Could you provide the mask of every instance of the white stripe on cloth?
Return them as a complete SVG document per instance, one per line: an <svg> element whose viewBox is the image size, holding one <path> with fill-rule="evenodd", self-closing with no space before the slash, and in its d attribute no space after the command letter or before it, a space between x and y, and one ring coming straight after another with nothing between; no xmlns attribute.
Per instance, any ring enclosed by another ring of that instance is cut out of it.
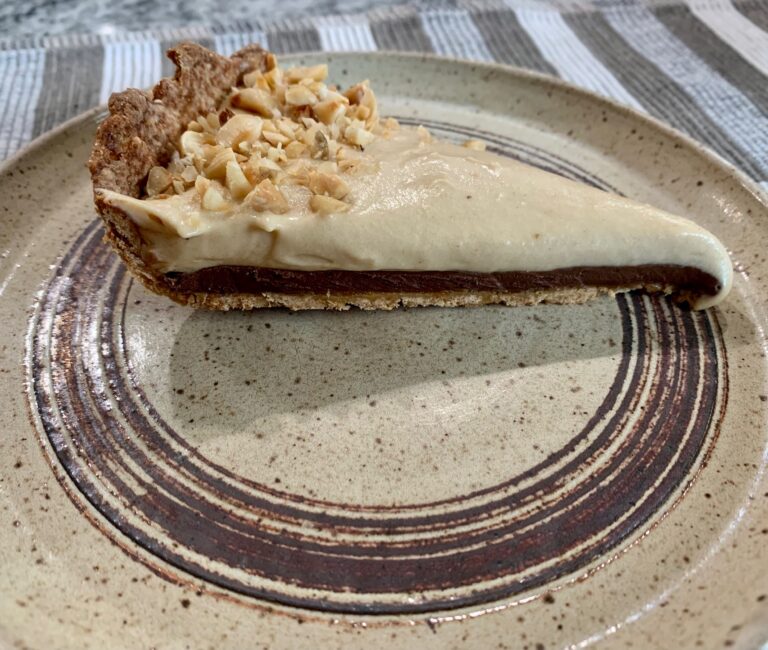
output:
<svg viewBox="0 0 768 650"><path fill-rule="evenodd" d="M492 61L493 57L486 45L480 32L474 23L468 11L464 10L447 10L439 10L425 11L420 14L423 29L430 40L436 53L459 58L488 61Z"/></svg>
<svg viewBox="0 0 768 650"><path fill-rule="evenodd" d="M377 46L367 19L361 16L347 18L343 17L319 19L314 25L318 33L322 49L326 51L375 51Z"/></svg>
<svg viewBox="0 0 768 650"><path fill-rule="evenodd" d="M262 31L248 31L250 32L218 34L214 36L214 49L220 54L224 56L229 56L247 45L255 43L261 45L263 48L268 49L267 35Z"/></svg>
<svg viewBox="0 0 768 650"><path fill-rule="evenodd" d="M645 110L642 105L592 53L565 21L559 12L553 10L533 8L516 8L515 13L519 22L529 35L543 56L557 71L563 79L623 103L641 111Z"/></svg>
<svg viewBox="0 0 768 650"><path fill-rule="evenodd" d="M764 74L768 75L768 35L737 10L729 0L692 0L688 3L692 13L697 17L721 39L735 50L745 59Z"/></svg>
<svg viewBox="0 0 768 650"><path fill-rule="evenodd" d="M647 8L638 5L607 8L603 13L612 28L634 49L679 85L735 145L751 155L764 177L768 177L768 118L741 92L711 68L672 34Z"/></svg>
<svg viewBox="0 0 768 650"><path fill-rule="evenodd" d="M42 87L45 59L45 52L41 49L25 49L21 50L0 52L0 116L0 160L9 157L30 140L32 136L35 111Z"/></svg>
<svg viewBox="0 0 768 650"><path fill-rule="evenodd" d="M121 91L127 88L134 88L147 89L154 85L162 75L162 55L160 42L155 40L116 41L109 39L104 45L104 61L100 93L100 103L106 103L113 92Z"/></svg>

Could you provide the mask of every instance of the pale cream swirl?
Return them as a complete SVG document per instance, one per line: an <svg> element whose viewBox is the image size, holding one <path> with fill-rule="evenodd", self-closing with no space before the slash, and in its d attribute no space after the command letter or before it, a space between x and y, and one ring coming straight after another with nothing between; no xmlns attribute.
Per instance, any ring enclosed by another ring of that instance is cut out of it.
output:
<svg viewBox="0 0 768 650"><path fill-rule="evenodd" d="M378 166L375 172L343 175L350 188L350 211L322 216L308 209L309 189L299 186L280 187L292 209L285 214L259 213L239 203L227 212L204 212L194 190L164 199L136 199L104 190L107 202L126 211L141 229L149 253L162 271L188 272L219 265L240 265L301 270L446 270L479 272L538 271L581 266L629 266L651 264L673 264L697 268L717 278L722 288L716 296L703 296L695 307L708 307L722 301L732 285L732 267L727 251L714 235L689 220L484 151L473 151L448 142L427 141L414 129L404 127L385 138L377 138L364 152Z"/></svg>

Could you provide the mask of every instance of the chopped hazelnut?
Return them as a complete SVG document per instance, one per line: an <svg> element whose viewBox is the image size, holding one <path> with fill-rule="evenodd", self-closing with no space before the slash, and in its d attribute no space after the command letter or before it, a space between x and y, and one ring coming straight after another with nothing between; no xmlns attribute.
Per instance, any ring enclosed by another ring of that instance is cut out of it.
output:
<svg viewBox="0 0 768 650"><path fill-rule="evenodd" d="M221 211L226 209L230 206L216 185L211 184L205 192L202 199L202 208L211 211Z"/></svg>
<svg viewBox="0 0 768 650"><path fill-rule="evenodd" d="M464 142L462 146L469 149L479 151L486 151L486 143L482 141L474 139L469 139Z"/></svg>
<svg viewBox="0 0 768 650"><path fill-rule="evenodd" d="M259 117L247 114L237 114L230 118L221 128L216 135L216 141L223 146L235 148L243 141L256 142L262 134L263 119Z"/></svg>
<svg viewBox="0 0 768 650"><path fill-rule="evenodd" d="M274 146L276 146L279 144L286 145L292 141L292 139L282 133L280 133L273 131L265 131L261 134L265 140Z"/></svg>
<svg viewBox="0 0 768 650"><path fill-rule="evenodd" d="M372 128L378 121L378 116L377 101L373 92L370 88L367 80L349 88L345 93L351 104L357 106L350 115L355 116L359 119L365 120L367 128Z"/></svg>
<svg viewBox="0 0 768 650"><path fill-rule="evenodd" d="M172 154L171 159L165 168L172 174L177 175L181 173L185 168L187 164L188 157L186 156L183 158L180 157L178 151L174 151Z"/></svg>
<svg viewBox="0 0 768 650"><path fill-rule="evenodd" d="M323 81L327 78L328 72L328 68L326 64L320 64L309 67L293 67L286 70L285 75L286 80L290 83L297 83L305 79L308 79L316 81Z"/></svg>
<svg viewBox="0 0 768 650"><path fill-rule="evenodd" d="M343 93L347 98L351 104L360 104L365 94L366 88L366 82L362 82L352 86Z"/></svg>
<svg viewBox="0 0 768 650"><path fill-rule="evenodd" d="M244 198L244 203L252 207L258 212L268 211L280 214L289 211L289 206L285 198L278 188L268 179L264 179Z"/></svg>
<svg viewBox="0 0 768 650"><path fill-rule="evenodd" d="M201 132L187 130L182 135L180 139L180 152L183 156L192 155L201 155L202 151L202 147L206 142L205 135Z"/></svg>
<svg viewBox="0 0 768 650"><path fill-rule="evenodd" d="M207 132L210 130L209 125L205 116L199 115L196 119L200 132Z"/></svg>
<svg viewBox="0 0 768 650"><path fill-rule="evenodd" d="M211 184L210 180L203 176L198 176L195 181L195 189L201 199L202 199Z"/></svg>
<svg viewBox="0 0 768 650"><path fill-rule="evenodd" d="M277 128L279 132L283 134L291 140L296 139L296 129L300 128L298 124L292 120L287 118L283 118L276 123Z"/></svg>
<svg viewBox="0 0 768 650"><path fill-rule="evenodd" d="M161 194L172 184L173 178L165 167L154 166L149 170L146 186L146 191L148 196L155 196Z"/></svg>
<svg viewBox="0 0 768 650"><path fill-rule="evenodd" d="M291 106L302 106L309 105L311 106L317 103L318 99L316 95L307 87L302 85L295 85L289 87L285 92L285 103Z"/></svg>
<svg viewBox="0 0 768 650"><path fill-rule="evenodd" d="M264 73L264 77L268 84L270 88L274 90L277 86L282 84L283 77L282 70L276 66Z"/></svg>
<svg viewBox="0 0 768 650"><path fill-rule="evenodd" d="M314 211L322 215L326 215L336 213L346 212L351 208L348 204L334 198L327 196L314 194L310 199L310 208Z"/></svg>
<svg viewBox="0 0 768 650"><path fill-rule="evenodd" d="M307 149L306 145L298 141L294 141L285 146L284 150L286 155L289 159L294 159L300 157Z"/></svg>
<svg viewBox="0 0 768 650"><path fill-rule="evenodd" d="M312 148L312 154L314 158L318 158L326 160L329 158L329 143L326 134L318 128L318 129L315 133L314 142Z"/></svg>
<svg viewBox="0 0 768 650"><path fill-rule="evenodd" d="M201 155L196 155L192 157L193 168L194 167L198 174L203 174L203 171L206 164L205 158Z"/></svg>
<svg viewBox="0 0 768 650"><path fill-rule="evenodd" d="M204 170L205 175L209 178L219 178L225 176L227 163L231 161L237 161L234 152L231 148L223 148L214 156L206 166Z"/></svg>
<svg viewBox="0 0 768 650"><path fill-rule="evenodd" d="M242 168L245 175L248 180L252 185L256 185L264 179L269 177L274 178L283 171L280 165L268 158L257 158L253 157Z"/></svg>
<svg viewBox="0 0 768 650"><path fill-rule="evenodd" d="M371 114L371 110L366 106L362 105L358 105L356 108L354 118L365 121L369 118Z"/></svg>
<svg viewBox="0 0 768 650"><path fill-rule="evenodd" d="M279 144L278 147L270 147L267 153L267 159L272 161L275 163L282 162L288 159L281 147Z"/></svg>
<svg viewBox="0 0 768 650"><path fill-rule="evenodd" d="M277 104L282 105L286 104L285 94L286 90L286 86L282 85L278 85L274 90L274 97ZM279 113L276 108L276 113Z"/></svg>
<svg viewBox="0 0 768 650"><path fill-rule="evenodd" d="M325 124L331 124L335 122L337 118L344 114L346 110L346 104L336 99L330 99L313 105L313 113L319 120Z"/></svg>
<svg viewBox="0 0 768 650"><path fill-rule="evenodd" d="M242 199L250 192L252 188L241 168L237 162L229 161L226 165L226 172L225 179L226 185L234 199Z"/></svg>
<svg viewBox="0 0 768 650"><path fill-rule="evenodd" d="M373 173L377 168L376 164L367 159L361 158L351 158L342 160L339 163L339 170L347 174L358 175L368 173Z"/></svg>
<svg viewBox="0 0 768 650"><path fill-rule="evenodd" d="M266 157L268 158L262 158L259 162L259 166L263 169L275 172L279 172L282 171L281 167L277 164L277 160L272 158ZM275 148L270 148L270 152L277 151ZM278 154L273 157L278 159L279 155Z"/></svg>
<svg viewBox="0 0 768 650"><path fill-rule="evenodd" d="M234 106L254 112L264 117L273 117L275 107L275 100L270 94L262 90L251 88L245 88L236 93L231 100Z"/></svg>
<svg viewBox="0 0 768 650"><path fill-rule="evenodd" d="M360 146L365 146L371 143L376 138L373 134L359 127L353 126L347 127L344 133L344 137L349 143Z"/></svg>
<svg viewBox="0 0 768 650"><path fill-rule="evenodd" d="M348 185L337 175L313 171L309 173L309 188L314 194L330 196L330 197L341 200L349 193L350 189Z"/></svg>
<svg viewBox="0 0 768 650"><path fill-rule="evenodd" d="M245 86L267 91L271 90L269 84L260 70L254 70L244 75L243 82Z"/></svg>
<svg viewBox="0 0 768 650"><path fill-rule="evenodd" d="M190 165L183 170L181 174L181 179L186 183L193 183L196 179L198 177L198 173L194 166Z"/></svg>

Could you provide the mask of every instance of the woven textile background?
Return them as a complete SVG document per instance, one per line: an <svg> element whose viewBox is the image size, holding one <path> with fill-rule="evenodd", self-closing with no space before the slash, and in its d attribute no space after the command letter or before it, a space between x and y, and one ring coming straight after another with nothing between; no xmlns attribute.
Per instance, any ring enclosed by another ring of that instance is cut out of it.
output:
<svg viewBox="0 0 768 650"><path fill-rule="evenodd" d="M147 87L171 70L163 51L177 40L192 39L226 54L254 40L278 53L318 50L405 50L430 52L460 58L501 62L555 75L653 115L701 141L768 188L768 4L759 0L694 0L669 3L607 0L592 3L483 0L467 0L385 8L362 14L273 23L256 20L227 25L121 34L45 37L0 41L0 158L7 158L31 139L84 110L106 101L111 92L130 86Z"/></svg>

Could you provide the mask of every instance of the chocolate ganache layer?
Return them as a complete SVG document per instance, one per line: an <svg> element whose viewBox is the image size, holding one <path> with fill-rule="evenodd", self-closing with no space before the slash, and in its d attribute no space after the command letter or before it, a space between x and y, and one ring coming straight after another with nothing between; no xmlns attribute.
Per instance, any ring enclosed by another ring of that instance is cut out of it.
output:
<svg viewBox="0 0 768 650"><path fill-rule="evenodd" d="M186 293L201 292L217 294L242 293L327 294L342 294L366 292L387 293L431 293L470 290L512 293L593 287L609 289L674 286L680 294L715 295L721 290L719 281L711 275L696 268L664 264L621 267L575 267L543 271L521 271L490 273L477 273L461 271L346 271L342 270L304 271L227 265L211 267L188 273L167 273L166 277L175 290Z"/></svg>

